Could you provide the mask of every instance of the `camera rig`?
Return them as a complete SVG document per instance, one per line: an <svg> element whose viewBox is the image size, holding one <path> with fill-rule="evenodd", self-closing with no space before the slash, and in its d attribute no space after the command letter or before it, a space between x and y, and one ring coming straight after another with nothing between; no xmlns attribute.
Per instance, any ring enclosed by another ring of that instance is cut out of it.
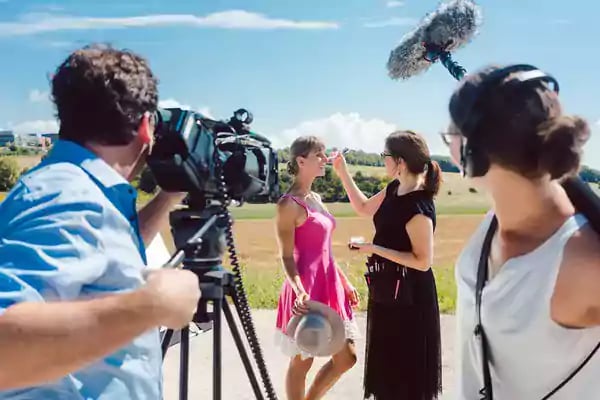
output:
<svg viewBox="0 0 600 400"><path fill-rule="evenodd" d="M257 399L264 399L228 301L228 296L236 310L249 346L258 368L268 400L277 400L265 363L256 333L244 287L232 229L233 221L228 208L233 199L240 204L252 197L273 200L279 196L278 158L268 139L249 130L253 117L246 109L236 110L229 121L216 121L194 112L178 109L161 109L156 114L155 144L148 158L148 164L156 182L164 191L188 192L184 207L170 213L171 230L177 250L165 267L170 268L181 266L195 273L199 280L202 296L193 320L203 331L213 327L213 400L221 399L221 310L225 316L251 385ZM187 399L189 366L189 326L180 331L180 368L179 399ZM162 340L163 359L173 340L173 330L166 330ZM226 247L229 254L232 271L226 271L221 264ZM212 302L212 312L208 311L208 302Z"/></svg>

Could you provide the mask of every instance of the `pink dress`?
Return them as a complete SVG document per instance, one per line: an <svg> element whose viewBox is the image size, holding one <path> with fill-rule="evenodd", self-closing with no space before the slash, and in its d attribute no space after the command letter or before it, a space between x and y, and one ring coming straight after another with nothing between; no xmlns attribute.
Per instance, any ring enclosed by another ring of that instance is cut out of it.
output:
<svg viewBox="0 0 600 400"><path fill-rule="evenodd" d="M349 300L345 293L332 253L331 243L333 231L336 225L335 219L331 214L311 209L305 202L291 195L285 195L282 197L289 197L306 210L307 218L303 224L295 228L294 257L299 276L311 300L323 303L335 310L344 319L346 338L354 340L358 338L358 330ZM283 283L278 302L276 326L276 342L288 356L300 354L305 358L313 356L298 349L293 340L285 334L286 327L293 315L292 309L296 296L287 278Z"/></svg>

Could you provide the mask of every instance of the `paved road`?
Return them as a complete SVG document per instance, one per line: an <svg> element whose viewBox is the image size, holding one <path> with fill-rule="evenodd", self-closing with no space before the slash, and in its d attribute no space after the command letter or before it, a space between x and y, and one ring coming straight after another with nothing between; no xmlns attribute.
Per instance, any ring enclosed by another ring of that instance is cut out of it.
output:
<svg viewBox="0 0 600 400"><path fill-rule="evenodd" d="M212 399L212 331L193 336L190 341L190 364L189 399ZM288 360L273 344L273 329L275 322L275 312L271 310L255 310L253 313L255 326L274 388L279 400L285 400L284 379ZM222 400L236 400L255 399L229 330L223 332L223 342ZM324 399L330 400L361 400L362 389L364 338L357 342L359 359L357 365L342 377ZM454 316L443 315L441 320L442 324L443 368L444 394L441 400L452 400L453 371L452 366L454 342ZM179 345L170 347L164 365L165 387L165 400L178 400L179 366ZM320 367L328 359L316 359L309 374L307 388ZM365 329L365 314L358 314L358 322L362 333Z"/></svg>

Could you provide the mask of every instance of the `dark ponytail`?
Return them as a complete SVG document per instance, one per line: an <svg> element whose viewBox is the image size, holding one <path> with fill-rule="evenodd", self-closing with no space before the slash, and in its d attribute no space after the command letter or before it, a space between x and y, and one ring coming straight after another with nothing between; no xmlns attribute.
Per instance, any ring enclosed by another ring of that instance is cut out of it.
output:
<svg viewBox="0 0 600 400"><path fill-rule="evenodd" d="M424 190L434 196L437 194L440 188L442 178L441 169L438 163L432 160L427 144L423 136L415 132L408 130L402 130L391 133L386 139L385 146L387 150L396 161L402 159L405 163L409 172L412 174L421 176L425 172L425 179Z"/></svg>
<svg viewBox="0 0 600 400"><path fill-rule="evenodd" d="M438 194L441 184L442 178L442 174L441 169L439 165L436 161L431 160L426 163L427 172L426 170L424 190L434 195Z"/></svg>

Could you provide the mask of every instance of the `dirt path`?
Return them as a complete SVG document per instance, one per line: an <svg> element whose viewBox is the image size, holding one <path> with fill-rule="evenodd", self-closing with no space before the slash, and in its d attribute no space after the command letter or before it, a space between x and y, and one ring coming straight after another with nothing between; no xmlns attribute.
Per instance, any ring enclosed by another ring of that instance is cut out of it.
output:
<svg viewBox="0 0 600 400"><path fill-rule="evenodd" d="M190 364L189 399L212 399L212 331L190 338ZM284 379L288 360L273 344L273 329L275 322L275 310L257 310L253 312L255 326L270 376L279 400L285 400ZM223 365L222 376L222 400L236 400L255 399L229 330L224 324L222 360ZM357 365L341 378L325 398L329 400L361 400L364 352L364 336L357 344L359 359ZM442 324L443 368L444 394L441 400L452 400L454 345L454 332L455 320L453 316L443 315L441 319ZM165 400L178 400L179 368L179 345L169 348L164 365L164 386ZM328 359L317 359L309 374L307 387L320 367ZM358 314L358 322L362 333L365 329L365 314Z"/></svg>

